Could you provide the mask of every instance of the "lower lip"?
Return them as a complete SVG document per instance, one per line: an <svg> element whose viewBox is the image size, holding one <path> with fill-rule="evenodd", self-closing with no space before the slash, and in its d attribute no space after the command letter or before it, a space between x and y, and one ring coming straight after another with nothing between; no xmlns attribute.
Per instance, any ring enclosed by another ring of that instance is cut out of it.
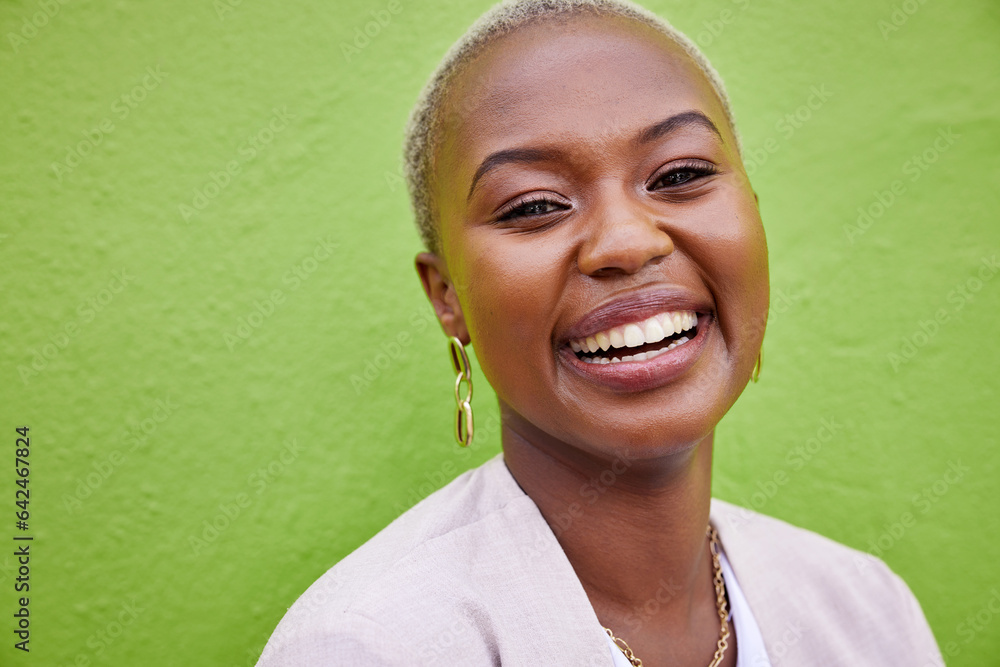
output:
<svg viewBox="0 0 1000 667"><path fill-rule="evenodd" d="M584 362L566 345L561 346L559 353L573 370L588 380L605 386L613 390L623 392L636 392L657 388L673 381L681 376L691 368L700 356L713 321L710 315L699 315L696 336L687 342L657 356L650 360L621 362L604 364Z"/></svg>

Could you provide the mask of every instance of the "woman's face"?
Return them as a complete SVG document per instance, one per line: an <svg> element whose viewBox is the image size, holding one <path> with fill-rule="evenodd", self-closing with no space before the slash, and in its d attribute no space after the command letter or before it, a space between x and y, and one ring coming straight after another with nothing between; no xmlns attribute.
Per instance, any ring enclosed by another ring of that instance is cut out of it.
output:
<svg viewBox="0 0 1000 667"><path fill-rule="evenodd" d="M428 289L450 315L442 320L447 331L471 341L484 373L507 411L509 427L532 439L542 434L595 455L612 456L626 446L637 457L664 455L690 446L707 436L746 386L761 345L768 304L767 252L759 211L723 109L708 81L677 45L646 27L626 20L582 16L534 24L492 44L455 80L443 107L445 123L434 172L442 256L417 258L426 286L437 278L440 290Z"/></svg>

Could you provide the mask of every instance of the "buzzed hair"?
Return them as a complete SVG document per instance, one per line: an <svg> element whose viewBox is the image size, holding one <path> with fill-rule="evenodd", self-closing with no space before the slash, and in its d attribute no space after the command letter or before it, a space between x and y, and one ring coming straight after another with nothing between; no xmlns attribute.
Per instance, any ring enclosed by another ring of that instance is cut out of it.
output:
<svg viewBox="0 0 1000 667"><path fill-rule="evenodd" d="M704 74L717 94L740 151L740 141L728 96L721 78L695 43L664 20L647 10L627 0L508 0L499 3L484 13L448 51L422 90L412 111L406 129L403 159L403 166L417 228L425 248L434 253L440 253L440 239L435 218L437 214L431 193L433 164L442 126L441 107L452 82L461 71L492 42L534 21L548 18L586 14L631 19L651 27L677 44L694 62Z"/></svg>

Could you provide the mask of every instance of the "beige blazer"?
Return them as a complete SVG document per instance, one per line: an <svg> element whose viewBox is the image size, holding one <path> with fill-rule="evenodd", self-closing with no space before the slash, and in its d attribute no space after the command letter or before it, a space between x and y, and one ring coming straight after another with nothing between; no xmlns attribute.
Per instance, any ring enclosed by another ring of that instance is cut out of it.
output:
<svg viewBox="0 0 1000 667"><path fill-rule="evenodd" d="M419 665L612 667L610 647L587 596L550 527L498 455L417 504L318 579L288 611L269 640L258 663L260 667L378 666L411 667ZM710 519L759 626L773 667L882 666L941 667L944 663L918 602L904 582L879 560L804 529L713 499Z"/></svg>

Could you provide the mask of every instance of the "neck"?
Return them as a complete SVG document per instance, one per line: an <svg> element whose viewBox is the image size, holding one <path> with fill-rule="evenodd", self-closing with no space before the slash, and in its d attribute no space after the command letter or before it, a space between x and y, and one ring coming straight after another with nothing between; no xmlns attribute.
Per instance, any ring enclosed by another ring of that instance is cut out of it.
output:
<svg viewBox="0 0 1000 667"><path fill-rule="evenodd" d="M635 452L590 453L550 438L501 405L503 416L502 440L506 464L519 485L535 503L554 532L582 584L601 622L626 635L632 626L672 626L677 632L691 626L697 619L714 612L714 594L711 584L711 562L706 534L710 511L712 434L682 451L647 459Z"/></svg>

